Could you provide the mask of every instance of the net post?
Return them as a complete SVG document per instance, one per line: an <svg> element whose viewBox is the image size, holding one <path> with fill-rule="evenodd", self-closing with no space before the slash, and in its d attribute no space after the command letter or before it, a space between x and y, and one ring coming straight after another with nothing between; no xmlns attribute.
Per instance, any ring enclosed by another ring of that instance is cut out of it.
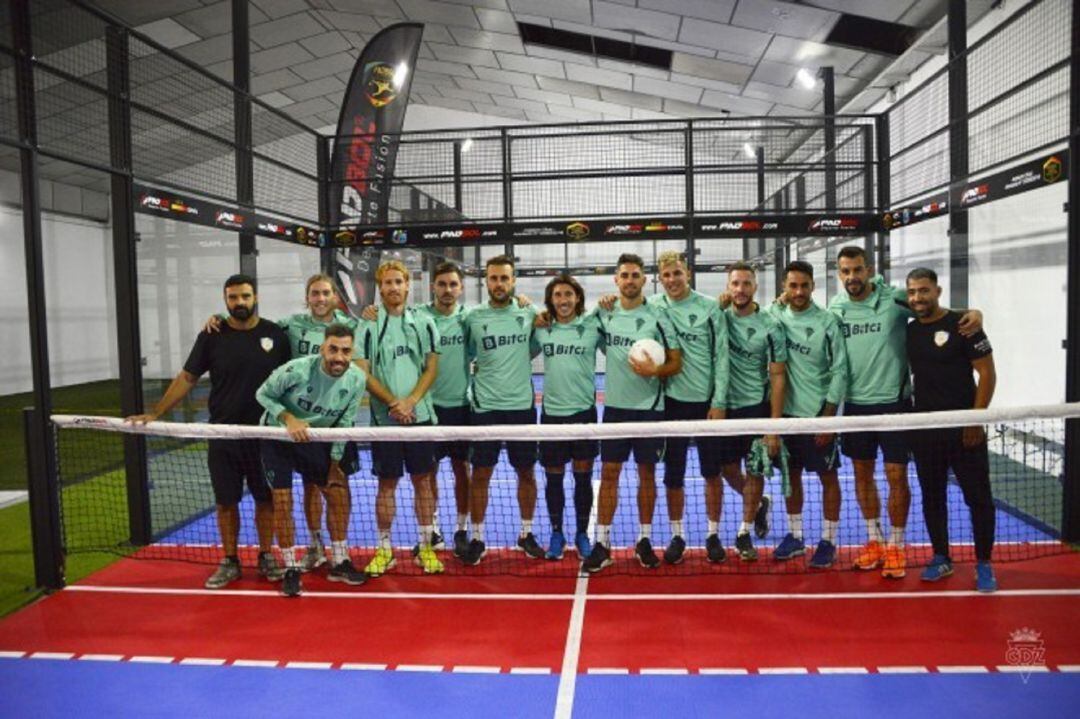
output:
<svg viewBox="0 0 1080 719"><path fill-rule="evenodd" d="M111 176L111 203L112 229L121 410L124 416L143 412L142 382L142 362L138 307L137 253L134 212L133 181L130 172L132 164L129 58L129 40L126 28L110 25L106 31L107 82L109 94L109 137L111 162L115 170ZM123 439L130 538L133 544L144 545L151 542L150 508L145 439L138 435L126 435Z"/></svg>
<svg viewBox="0 0 1080 719"><path fill-rule="evenodd" d="M1080 11L1074 6L1071 13L1071 34L1073 51L1070 60L1070 105L1069 168L1067 206L1067 330L1065 343L1066 355L1066 402L1080 401L1080 53L1076 49L1080 44ZM1062 540L1073 543L1080 543L1080 419L1073 418L1065 420L1065 450L1063 483Z"/></svg>
<svg viewBox="0 0 1080 719"><path fill-rule="evenodd" d="M62 589L65 585L65 561L60 518L60 496L55 451L54 432L45 413L33 407L23 408L23 421L28 474L27 480L33 549L35 580L37 586L50 590Z"/></svg>

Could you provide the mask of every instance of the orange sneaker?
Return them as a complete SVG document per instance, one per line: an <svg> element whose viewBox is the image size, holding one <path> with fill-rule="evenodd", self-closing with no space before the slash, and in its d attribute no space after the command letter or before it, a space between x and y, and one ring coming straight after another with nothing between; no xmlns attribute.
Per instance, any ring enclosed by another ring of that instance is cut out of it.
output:
<svg viewBox="0 0 1080 719"><path fill-rule="evenodd" d="M882 571L882 576L891 579L902 579L906 574L906 560L904 548L895 546L888 546L885 550L885 556Z"/></svg>
<svg viewBox="0 0 1080 719"><path fill-rule="evenodd" d="M865 545L855 560L854 565L855 569L866 571L875 569L881 565L885 557L885 548L880 542L872 540Z"/></svg>

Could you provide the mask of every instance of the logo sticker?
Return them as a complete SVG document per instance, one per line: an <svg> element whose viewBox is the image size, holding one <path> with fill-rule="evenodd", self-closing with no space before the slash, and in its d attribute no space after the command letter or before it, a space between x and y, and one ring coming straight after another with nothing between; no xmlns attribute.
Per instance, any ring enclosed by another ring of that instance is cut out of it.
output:
<svg viewBox="0 0 1080 719"><path fill-rule="evenodd" d="M568 225L565 230L565 234L569 239L576 240L582 240L588 237L590 232L590 228L587 224L580 222L575 222Z"/></svg>
<svg viewBox="0 0 1080 719"><path fill-rule="evenodd" d="M373 62L365 66L363 76L364 96L373 107L380 108L390 104L397 96L397 90L394 84L394 68L383 62Z"/></svg>
<svg viewBox="0 0 1080 719"><path fill-rule="evenodd" d="M936 346L943 347L947 342L949 338L949 333L945 331L937 331L934 335L933 339Z"/></svg>
<svg viewBox="0 0 1080 719"><path fill-rule="evenodd" d="M273 338L267 337L263 337L260 341L260 345L265 352L270 352L274 346L274 342Z"/></svg>
<svg viewBox="0 0 1080 719"><path fill-rule="evenodd" d="M1052 156L1044 162L1042 169L1042 175L1044 180L1048 183L1052 183L1058 180L1062 174L1062 162L1057 156Z"/></svg>

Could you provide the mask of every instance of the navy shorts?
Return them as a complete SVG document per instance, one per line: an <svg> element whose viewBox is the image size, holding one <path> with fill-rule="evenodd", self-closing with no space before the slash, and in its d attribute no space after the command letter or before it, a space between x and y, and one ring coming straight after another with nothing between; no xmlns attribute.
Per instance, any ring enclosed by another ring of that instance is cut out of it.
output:
<svg viewBox="0 0 1080 719"><path fill-rule="evenodd" d="M443 407L435 405L434 408L439 426L471 426L471 411L469 406L453 407ZM445 441L436 443L435 454L436 461L448 456L454 460L468 461L470 446L469 441Z"/></svg>
<svg viewBox="0 0 1080 719"><path fill-rule="evenodd" d="M716 451L722 465L737 463L748 457L754 440L763 436L759 435L738 435L718 436L710 440L716 443L717 447ZM766 401L760 404L726 410L726 419L768 419L771 414L770 402Z"/></svg>
<svg viewBox="0 0 1080 719"><path fill-rule="evenodd" d="M837 468L839 463L838 450L838 442L836 436L825 446L818 446L815 441L816 435L812 434L782 435L782 440L789 453L789 469L799 470L804 469L815 473L819 475Z"/></svg>
<svg viewBox="0 0 1080 719"><path fill-rule="evenodd" d="M263 472L267 483L272 489L289 489L292 485L294 472L299 473L304 483L322 487L326 486L331 462L331 443L323 442L296 443L291 441L263 440L260 445ZM339 465L346 477L358 471L358 456L355 443L349 442L345 444L344 453Z"/></svg>
<svg viewBox="0 0 1080 719"><path fill-rule="evenodd" d="M655 465L664 455L665 441L663 437L647 436L649 437L605 439L601 441L601 460L606 463L623 463L627 461L632 449L635 460L638 464L648 464ZM659 422L664 420L664 412L660 410L641 410L606 407L604 411L604 423L651 422Z"/></svg>
<svg viewBox="0 0 1080 719"><path fill-rule="evenodd" d="M672 489L680 489L684 487L687 465L687 455L691 438L686 436L666 437L664 452L664 485ZM710 402L688 402L666 397L663 417L665 421L700 420L706 419L710 406ZM707 437L699 437L694 439L698 449L699 468L702 476L711 477L717 476L720 471L720 464L717 460L713 442Z"/></svg>
<svg viewBox="0 0 1080 719"><path fill-rule="evenodd" d="M906 431L870 431L866 432L845 432L841 440L842 453L853 460L876 460L880 446L884 462L907 465L909 458L909 445ZM859 416L906 413L910 411L910 404L906 401L881 404L857 404L846 402L843 407L844 416Z"/></svg>
<svg viewBox="0 0 1080 719"><path fill-rule="evenodd" d="M534 407L520 410L508 410L472 411L472 426L527 425L536 425L536 412ZM515 468L531 468L537 462L537 442L505 442L510 463ZM477 441L472 443L472 464L476 467L486 468L493 467L498 463L499 455L503 442L499 441Z"/></svg>
<svg viewBox="0 0 1080 719"><path fill-rule="evenodd" d="M395 442L375 442L371 443L372 467L373 475L380 479L399 479L406 470L411 475L422 475L432 473L435 468L435 441L397 441ZM431 426L430 421L402 426L407 427Z"/></svg>
<svg viewBox="0 0 1080 719"><path fill-rule="evenodd" d="M566 463L572 459L576 461L594 460L599 452L599 442L595 439L585 439L573 436L572 431L567 431L568 441L546 441L540 443L541 466L546 467L565 467ZM568 416L551 416L541 411L541 424L554 425L597 424L597 411L594 407Z"/></svg>
<svg viewBox="0 0 1080 719"><path fill-rule="evenodd" d="M216 504L224 506L236 505L241 501L245 482L255 502L270 501L271 495L263 472L260 454L260 442L256 440L208 440L207 462Z"/></svg>

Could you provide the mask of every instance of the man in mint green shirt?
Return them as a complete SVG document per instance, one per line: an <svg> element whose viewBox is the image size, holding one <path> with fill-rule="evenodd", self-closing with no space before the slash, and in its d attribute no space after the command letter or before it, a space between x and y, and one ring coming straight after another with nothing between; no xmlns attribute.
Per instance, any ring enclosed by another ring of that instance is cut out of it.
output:
<svg viewBox="0 0 1080 719"><path fill-rule="evenodd" d="M727 293L731 303L726 310L730 359L730 374L726 396L723 403L726 418L737 419L779 418L783 415L788 357L784 329L775 318L760 308L754 300L757 287L756 272L751 265L740 262L730 267ZM736 548L742 561L755 561L758 555L749 532L752 525L758 538L764 538L768 531L767 514L771 502L764 492L764 477L752 472L748 460L746 475L742 471L743 460L748 459L755 437L750 435L720 437L715 440L724 478L743 499L742 521L736 534ZM723 489L719 478L706 477L706 507L707 519L706 556L710 562L723 562L726 556L718 531ZM781 447L778 435L765 435L764 440L771 456L775 456Z"/></svg>
<svg viewBox="0 0 1080 719"><path fill-rule="evenodd" d="M564 273L550 280L545 292L548 322L533 335L534 350L542 353L544 365L544 382L541 424L595 424L597 420L595 367L597 350L603 348L604 340L596 313L584 314L585 292L578 281ZM566 463L571 461L575 484L574 499L576 527L575 543L580 559L584 560L592 552L587 531L593 503L592 475L599 444L595 440L576 438L569 441L541 441L541 462L546 474L545 498L552 527L552 534L546 559L561 560L566 542L563 530L565 495L563 484Z"/></svg>
<svg viewBox="0 0 1080 719"><path fill-rule="evenodd" d="M352 363L353 331L344 325L334 324L327 328L319 354L292 360L275 370L256 392L256 399L265 410L262 424L286 427L292 441L265 441L261 448L264 473L272 489L276 534L286 567L282 588L284 596L297 596L301 592L300 565L295 553L295 530L292 512L293 471L300 473L304 481L321 488L326 496L333 565L327 578L353 585L362 584L366 576L351 564L346 538L350 502L347 476L358 470L357 452L354 443L311 443L307 428L352 427L364 392L367 375Z"/></svg>
<svg viewBox="0 0 1080 719"><path fill-rule="evenodd" d="M620 298L613 309L598 312L607 357L606 370L604 423L644 423L662 421L664 417L664 381L678 373L682 365L681 345L673 327L665 313L646 304L642 291L645 283L644 262L639 256L627 253L619 256L615 278ZM654 569L661 564L653 549L650 536L656 497L655 466L663 453L665 439L651 436L606 440L601 442L602 469L595 543L582 568L591 573L598 572L613 563L611 556L611 526L618 503L618 485L623 465L633 451L639 477L638 506L640 529L634 555L643 567ZM629 356L632 345L641 338L658 341L665 351L664 361L659 365L648 358L641 362L631 361Z"/></svg>
<svg viewBox="0 0 1080 719"><path fill-rule="evenodd" d="M465 317L465 329L469 354L475 361L472 403L472 425L531 425L536 423L535 394L532 382L531 341L536 311L533 307L519 307L514 301L515 267L513 258L502 255L488 259L485 269L485 279L489 300L487 304L472 308ZM470 488L472 536L463 563L472 566L479 564L486 552L483 529L488 501L488 486L502 446L500 441L477 441L472 446L473 471ZM507 442L507 455L517 474L521 528L517 544L529 558L543 558L544 552L532 532L537 490L534 469L537 457L537 442Z"/></svg>
<svg viewBox="0 0 1080 719"><path fill-rule="evenodd" d="M727 323L716 301L690 287L690 271L685 259L677 251L666 251L658 256L658 269L664 292L648 297L647 305L665 313L677 336L682 356L682 369L665 383L664 420L705 420L713 409L722 410L728 386L729 360ZM672 536L664 554L665 563L674 564L682 563L686 545L684 529L685 481L689 437L668 437L664 453L664 482ZM696 440L701 475L707 480L718 481L722 472L715 442L703 437Z"/></svg>
<svg viewBox="0 0 1080 719"><path fill-rule="evenodd" d="M378 266L375 276L382 302L375 321L363 323L358 336L359 364L368 374L367 388L372 396L371 425L409 427L435 424L436 419L429 392L438 372L438 332L427 315L407 310L406 303L409 291L409 271L400 260L390 260ZM397 441L372 442L372 468L379 481L376 503L378 546L365 571L369 577L381 576L396 564L390 534L396 510L395 495L399 480L406 470L409 474L415 490L415 509L419 534L415 560L425 574L442 573L443 567L432 546L434 502L433 492L435 465L433 441Z"/></svg>
<svg viewBox="0 0 1080 719"><path fill-rule="evenodd" d="M784 292L787 298L787 305L773 304L768 310L784 328L788 355L784 415L790 417L835 416L837 408L844 399L848 381L848 365L845 345L837 316L813 303L813 267L803 260L788 263L784 273ZM802 525L803 493L801 477L804 469L817 473L823 485L823 535L810 561L811 568L823 569L832 565L836 556L836 533L838 528L841 498L837 469L838 464L836 438L834 433L785 435L782 439L789 452L790 495L786 498L789 530L774 553L775 560L784 561L805 553Z"/></svg>

